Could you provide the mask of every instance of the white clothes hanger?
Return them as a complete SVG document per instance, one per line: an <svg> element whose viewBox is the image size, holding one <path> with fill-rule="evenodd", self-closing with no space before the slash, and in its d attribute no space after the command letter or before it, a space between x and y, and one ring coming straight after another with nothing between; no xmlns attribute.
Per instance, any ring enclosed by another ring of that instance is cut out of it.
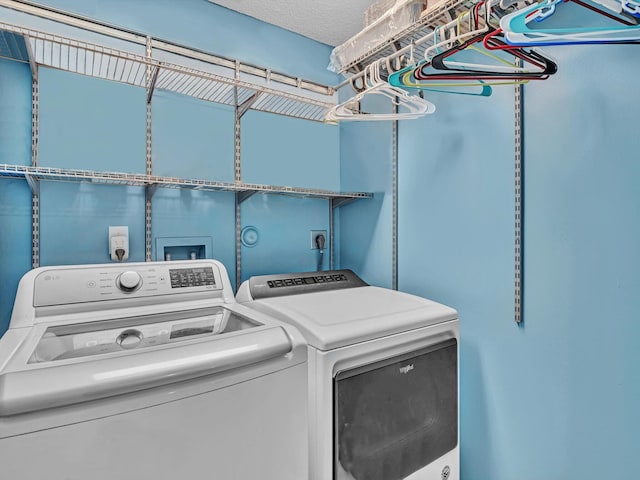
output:
<svg viewBox="0 0 640 480"><path fill-rule="evenodd" d="M325 116L325 120L330 122L341 121L383 121L392 120L415 119L435 112L436 107L433 103L391 85L381 78L380 71L380 59L367 66L362 78L365 88L348 100L331 108ZM390 100L392 104L398 107L398 113L381 113L361 112L359 103L366 97L375 97L377 96Z"/></svg>

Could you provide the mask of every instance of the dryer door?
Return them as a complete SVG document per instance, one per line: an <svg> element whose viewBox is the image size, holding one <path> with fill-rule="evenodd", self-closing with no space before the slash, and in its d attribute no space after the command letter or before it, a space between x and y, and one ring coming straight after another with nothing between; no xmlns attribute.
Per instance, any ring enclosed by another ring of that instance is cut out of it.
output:
<svg viewBox="0 0 640 480"><path fill-rule="evenodd" d="M458 408L457 341L453 339L423 349L339 373L334 378L334 479L377 480L391 480L402 479L424 467L456 447L458 440Z"/></svg>

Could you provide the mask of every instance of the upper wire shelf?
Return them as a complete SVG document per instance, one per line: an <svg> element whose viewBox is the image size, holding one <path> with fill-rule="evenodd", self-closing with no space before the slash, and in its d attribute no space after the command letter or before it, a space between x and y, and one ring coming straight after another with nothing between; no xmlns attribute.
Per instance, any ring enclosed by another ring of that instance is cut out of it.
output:
<svg viewBox="0 0 640 480"><path fill-rule="evenodd" d="M336 103L335 90L331 87L273 72L268 69L249 65L149 38L153 54L163 59L151 57L0 22L0 57L26 62L75 73L145 88L160 89L190 96L203 100L233 106L245 104L254 110L322 122L328 109Z"/></svg>
<svg viewBox="0 0 640 480"><path fill-rule="evenodd" d="M387 39L372 47L366 52L342 67L338 73L357 73L361 71L369 64L392 55L403 48L408 47L432 32L435 27L446 24L454 20L461 9L468 8L475 4L477 0L444 0L427 9L416 22ZM430 45L429 43L417 44L413 53L419 58Z"/></svg>
<svg viewBox="0 0 640 480"><path fill-rule="evenodd" d="M338 192L327 190L296 187L243 183L232 183L198 179L186 179L171 177L115 172L101 172L86 170L67 169L47 167L38 167L4 164L0 164L0 177L25 179L29 182L43 180L69 182L84 182L111 185L142 187L150 186L156 188L176 188L206 191L224 191L242 193L246 199L253 193L279 194L300 197L336 200L343 204L351 200L371 198L373 194L362 192Z"/></svg>
<svg viewBox="0 0 640 480"><path fill-rule="evenodd" d="M0 31L0 57L19 61L27 63L29 62L28 52L27 51L25 42L21 36L8 31Z"/></svg>

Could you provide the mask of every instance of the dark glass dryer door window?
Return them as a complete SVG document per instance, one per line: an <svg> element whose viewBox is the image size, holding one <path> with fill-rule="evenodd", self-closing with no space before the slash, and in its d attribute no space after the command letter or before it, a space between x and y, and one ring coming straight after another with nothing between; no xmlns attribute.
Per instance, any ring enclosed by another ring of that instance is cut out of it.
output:
<svg viewBox="0 0 640 480"><path fill-rule="evenodd" d="M377 480L400 480L430 463L456 447L458 438L457 341L453 339L418 351L338 373L334 379L334 479Z"/></svg>

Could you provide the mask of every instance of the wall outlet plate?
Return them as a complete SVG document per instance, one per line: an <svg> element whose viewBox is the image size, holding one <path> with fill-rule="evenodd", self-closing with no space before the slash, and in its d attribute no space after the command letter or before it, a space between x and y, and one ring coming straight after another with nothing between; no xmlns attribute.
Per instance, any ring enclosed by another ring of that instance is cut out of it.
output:
<svg viewBox="0 0 640 480"><path fill-rule="evenodd" d="M108 240L109 248L109 255L112 261L117 261L121 262L127 260L129 257L129 233L128 226L108 226L108 232L109 236Z"/></svg>
<svg viewBox="0 0 640 480"><path fill-rule="evenodd" d="M316 240L315 240L318 235L323 235L325 238L325 248L323 249L327 250L328 248L328 241L327 230L311 230L310 233L310 248L313 250L318 249L317 245L316 244Z"/></svg>

